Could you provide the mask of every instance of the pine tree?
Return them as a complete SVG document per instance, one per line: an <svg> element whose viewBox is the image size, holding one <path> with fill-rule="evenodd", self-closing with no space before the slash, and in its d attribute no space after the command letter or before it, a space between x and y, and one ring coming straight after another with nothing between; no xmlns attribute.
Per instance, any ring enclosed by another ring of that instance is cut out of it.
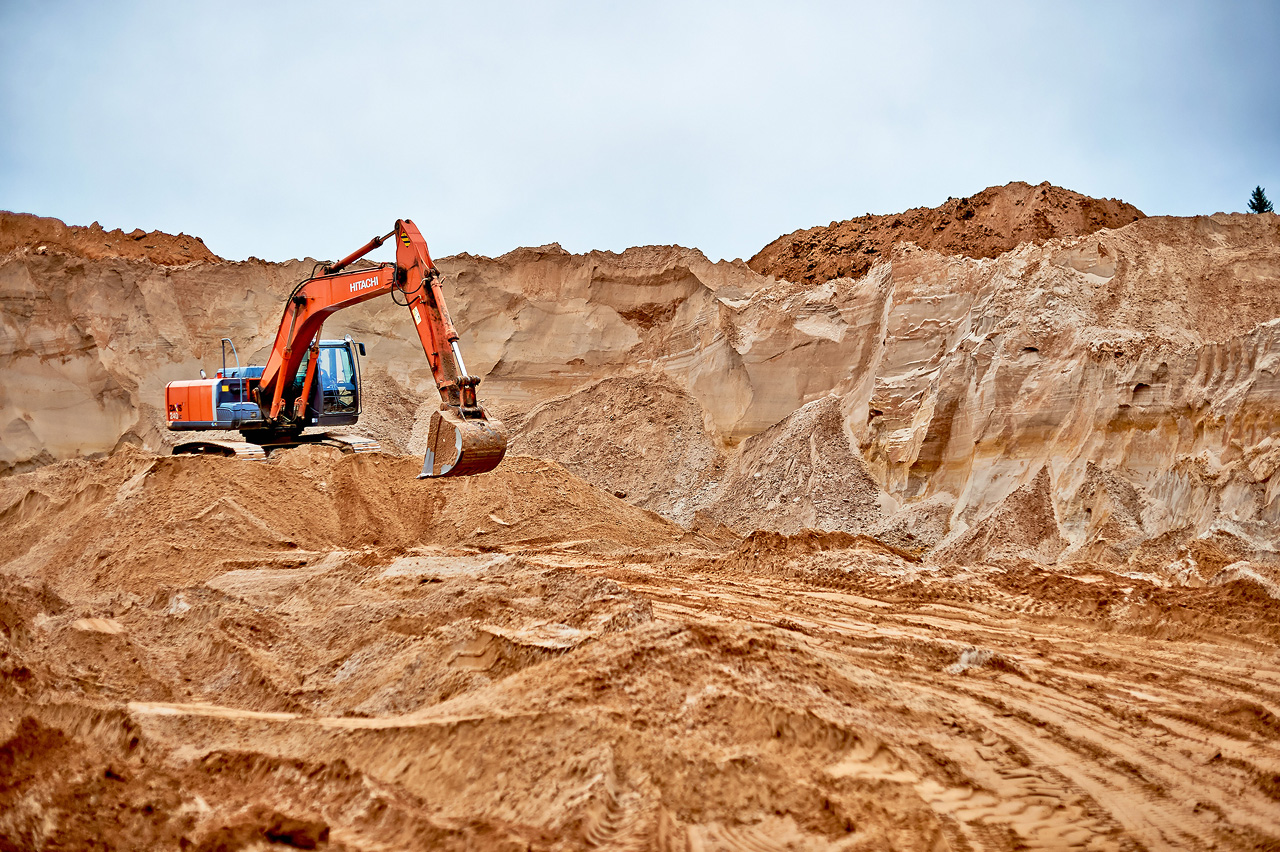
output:
<svg viewBox="0 0 1280 852"><path fill-rule="evenodd" d="M1249 212L1256 213L1273 212L1274 208L1261 186L1256 186L1251 196L1249 203Z"/></svg>

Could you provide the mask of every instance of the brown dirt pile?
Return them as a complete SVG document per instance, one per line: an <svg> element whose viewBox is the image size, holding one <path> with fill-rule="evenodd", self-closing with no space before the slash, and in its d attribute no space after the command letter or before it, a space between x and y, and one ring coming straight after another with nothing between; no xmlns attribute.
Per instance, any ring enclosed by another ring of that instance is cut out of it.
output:
<svg viewBox="0 0 1280 852"><path fill-rule="evenodd" d="M373 454L346 456L334 449L311 446L285 452L271 465L211 457L159 457L128 448L104 460L66 462L0 481L0 545L8 555L9 570L38 576L59 591L96 589L153 594L158 586L191 583L246 566L306 567L334 548L398 552L421 545L460 546L479 551L572 540L591 546L641 546L680 539L684 532L673 524L592 487L548 461L511 456L492 474L455 480L417 480L419 459Z"/></svg>
<svg viewBox="0 0 1280 852"><path fill-rule="evenodd" d="M573 393L541 403L523 417L507 423L513 433L511 448L514 452L555 460L569 471L635 505L661 513L681 523L688 523L697 507L697 495L717 473L722 455L703 427L703 413L696 400L661 375L603 379Z"/></svg>
<svg viewBox="0 0 1280 852"><path fill-rule="evenodd" d="M1025 242L1041 243L1054 238L1086 235L1105 228L1118 228L1145 217L1139 209L1118 199L1097 199L1045 183L1033 186L1019 181L1000 187L990 187L969 198L950 199L936 208L915 208L899 214L871 215L794 232L776 239L747 262L754 271L796 282L819 283L838 277L861 277L897 244L907 242L948 255L991 259Z"/></svg>
<svg viewBox="0 0 1280 852"><path fill-rule="evenodd" d="M1052 563L1069 544L1061 536L1053 504L1050 472L1047 467L1041 469L1030 483L1017 489L1002 501L988 514L967 529L955 539L932 553L930 559L940 564L966 565L986 562L996 564L1010 560L1021 560L1039 563Z"/></svg>
<svg viewBox="0 0 1280 852"><path fill-rule="evenodd" d="M0 211L0 256L24 248L43 253L58 251L75 254L88 259L120 258L147 261L166 266L179 266L197 262L214 262L222 260L207 248L201 238L184 234L172 235L157 231L146 232L139 229L126 233L119 229L106 231L96 222L89 226L69 226L55 218Z"/></svg>
<svg viewBox="0 0 1280 852"><path fill-rule="evenodd" d="M350 427L331 430L336 433L350 433L372 438L379 441L383 450L392 454L420 454L425 447L425 428L422 447L409 448L418 416L422 412L421 420L428 425L430 413L438 407L438 396L425 398L408 392L388 374L386 367L370 358L361 364L361 411L359 423ZM170 432L172 436L186 438Z"/></svg>
<svg viewBox="0 0 1280 852"><path fill-rule="evenodd" d="M740 532L762 529L794 534L805 528L857 532L869 527L881 518L880 489L868 473L862 457L854 451L844 428L838 398L830 396L808 403L771 428L743 442L727 463L725 471L706 510L710 517Z"/></svg>
<svg viewBox="0 0 1280 852"><path fill-rule="evenodd" d="M1275 316L1264 284L1274 279L1275 217L1162 218L975 263L903 247L861 282L781 283L652 248L615 259L543 250L466 261L454 279L482 371L507 375L515 449L556 459L512 455L493 473L460 481L416 481L422 457L346 456L317 445L279 453L266 463L156 455L121 445L106 459L64 461L0 479L0 848L330 849L983 850L1276 849L1280 844L1280 689L1276 551ZM97 264L55 250L11 252L0 266L7 313L3 442L62 440L74 454L93 410L76 399L154 400L167 370L191 374L223 330L263 347L299 265L200 264L168 269L112 257ZM351 330L369 335L371 428L409 438L420 421L420 353L398 313L360 318ZM765 411L732 451L713 440L711 424L743 422L749 408ZM694 522L690 532L609 492ZM126 427L150 412L107 411ZM175 354L134 359L141 342Z"/></svg>

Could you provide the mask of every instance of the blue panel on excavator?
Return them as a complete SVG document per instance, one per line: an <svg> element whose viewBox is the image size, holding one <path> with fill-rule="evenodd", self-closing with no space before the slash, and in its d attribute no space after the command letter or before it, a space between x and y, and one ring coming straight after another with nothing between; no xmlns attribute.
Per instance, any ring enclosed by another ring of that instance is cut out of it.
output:
<svg viewBox="0 0 1280 852"><path fill-rule="evenodd" d="M247 422L261 420L261 413L259 408L256 404L249 402L232 402L219 404L216 414L219 423L237 424Z"/></svg>
<svg viewBox="0 0 1280 852"><path fill-rule="evenodd" d="M246 366L244 367L234 367L224 368L221 372L222 376L226 378L261 378L265 368L262 366Z"/></svg>

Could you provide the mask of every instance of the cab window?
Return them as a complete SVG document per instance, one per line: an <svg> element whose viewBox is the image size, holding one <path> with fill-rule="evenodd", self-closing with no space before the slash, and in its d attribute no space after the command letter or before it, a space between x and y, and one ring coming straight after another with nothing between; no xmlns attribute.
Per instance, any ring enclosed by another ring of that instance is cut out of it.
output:
<svg viewBox="0 0 1280 852"><path fill-rule="evenodd" d="M323 390L324 411L327 413L353 411L356 403L356 379L354 359L350 349L346 346L321 347L319 361L321 386Z"/></svg>

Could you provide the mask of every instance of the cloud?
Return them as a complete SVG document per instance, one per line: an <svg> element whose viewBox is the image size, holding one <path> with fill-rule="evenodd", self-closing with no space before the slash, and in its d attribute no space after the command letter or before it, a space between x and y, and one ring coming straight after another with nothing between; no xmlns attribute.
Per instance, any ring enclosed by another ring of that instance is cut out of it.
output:
<svg viewBox="0 0 1280 852"><path fill-rule="evenodd" d="M1254 184L1280 188L1280 69L1273 43L1280 15L1271 3L884 4L830 3L445 3L102 4L7 3L0 12L0 117L8 128L0 142L0 205L73 221L194 232L227 257L340 255L403 215L417 220L437 252L499 253L519 245L558 241L575 250L670 242L697 245L713 257L748 256L779 233L853 216L930 204L1011 180L1050 181L1090 194L1123 197L1152 214L1240 210Z"/></svg>

